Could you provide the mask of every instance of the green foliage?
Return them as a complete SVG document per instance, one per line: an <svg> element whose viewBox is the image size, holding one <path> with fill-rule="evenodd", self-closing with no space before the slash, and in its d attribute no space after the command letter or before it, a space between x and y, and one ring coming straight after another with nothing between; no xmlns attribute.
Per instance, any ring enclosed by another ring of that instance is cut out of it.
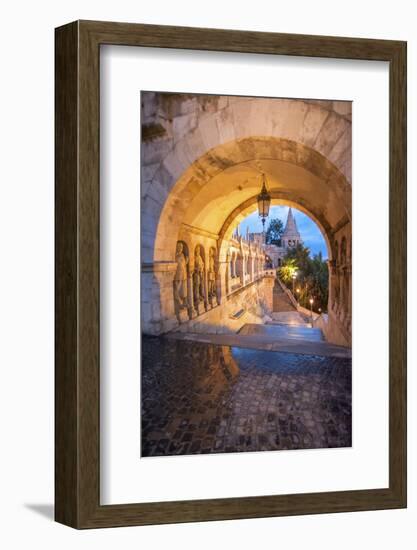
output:
<svg viewBox="0 0 417 550"><path fill-rule="evenodd" d="M282 234L284 230L283 222L279 218L274 218L270 220L266 233L266 244L272 244L279 245Z"/></svg>
<svg viewBox="0 0 417 550"><path fill-rule="evenodd" d="M328 292L328 269L327 262L323 260L321 253L312 257L308 248L300 244L289 250L283 260L283 264L279 271L279 275L281 279L291 291L293 283L292 276L296 267L297 275L295 282L295 296L302 307L310 308L309 300L313 297L313 310L318 311L320 308L323 312L327 312Z"/></svg>
<svg viewBox="0 0 417 550"><path fill-rule="evenodd" d="M295 258L286 258L282 266L278 269L278 273L281 280L288 285L291 283L292 284L293 275L298 272L298 267Z"/></svg>

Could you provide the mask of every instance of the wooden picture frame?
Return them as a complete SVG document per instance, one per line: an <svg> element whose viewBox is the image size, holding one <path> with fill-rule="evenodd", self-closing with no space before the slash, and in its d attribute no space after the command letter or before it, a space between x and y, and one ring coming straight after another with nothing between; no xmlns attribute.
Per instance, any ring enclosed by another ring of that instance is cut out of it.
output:
<svg viewBox="0 0 417 550"><path fill-rule="evenodd" d="M401 508L406 507L406 42L268 33L87 21L77 21L56 29L56 325L55 480L56 484L55 521L77 528L90 528L247 518ZM100 505L99 489L100 485L99 448L100 444L99 263L99 66L100 46L105 44L331 58L384 61L389 62L390 99L389 161L390 239L396 246L390 246L389 362L389 488L317 493L116 505Z"/></svg>

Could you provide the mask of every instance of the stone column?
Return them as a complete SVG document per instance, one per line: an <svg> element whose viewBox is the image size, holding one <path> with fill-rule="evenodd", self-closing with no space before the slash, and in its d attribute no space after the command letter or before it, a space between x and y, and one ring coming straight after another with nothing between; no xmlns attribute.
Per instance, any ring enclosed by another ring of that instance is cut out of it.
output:
<svg viewBox="0 0 417 550"><path fill-rule="evenodd" d="M243 287L245 284L245 258L244 254L242 254L241 259L241 283Z"/></svg>
<svg viewBox="0 0 417 550"><path fill-rule="evenodd" d="M220 283L218 287L218 292L219 304L222 300L230 291L231 285L231 258L229 254L227 254L225 263L219 260L218 276L220 280Z"/></svg>
<svg viewBox="0 0 417 550"><path fill-rule="evenodd" d="M327 265L328 263L329 279L329 284L328 307L328 311L333 310L335 300L336 296L336 290L335 286L337 283L337 276L336 272L337 272L336 264L335 260L328 260Z"/></svg>
<svg viewBox="0 0 417 550"><path fill-rule="evenodd" d="M349 329L351 321L351 270L349 265L346 265L343 270L342 282L343 294L343 308L342 317L344 326Z"/></svg>
<svg viewBox="0 0 417 550"><path fill-rule="evenodd" d="M343 325L346 315L346 299L345 276L346 268L344 265L339 271L339 277L340 299L340 304L338 316Z"/></svg>
<svg viewBox="0 0 417 550"><path fill-rule="evenodd" d="M210 309L210 305L208 293L208 259L206 254L205 256L204 262L203 281L203 292L204 300L203 300L205 312L209 309Z"/></svg>
<svg viewBox="0 0 417 550"><path fill-rule="evenodd" d="M193 317L200 315L202 313L199 298L199 291L197 286L196 285L196 281L195 279L197 275L197 273L195 269L193 269L192 281L193 283Z"/></svg>
<svg viewBox="0 0 417 550"><path fill-rule="evenodd" d="M174 278L177 266L176 262L157 262L142 264L141 275L141 300L142 312L141 316L143 332L149 334L161 334L177 327L179 322L176 317L173 290Z"/></svg>
<svg viewBox="0 0 417 550"><path fill-rule="evenodd" d="M241 255L239 259L239 274L240 282L241 286L244 286L244 262L243 255Z"/></svg>
<svg viewBox="0 0 417 550"><path fill-rule="evenodd" d="M229 273L230 271L227 260L223 262L219 261L218 260L218 264L216 276L216 294L217 304L221 304L225 298L227 294L227 289L228 285L230 286L230 281L228 281Z"/></svg>
<svg viewBox="0 0 417 550"><path fill-rule="evenodd" d="M190 266L188 270L187 281L187 292L188 296L187 297L188 301L187 308L189 319L191 319L195 317L194 305L193 288L193 268Z"/></svg>

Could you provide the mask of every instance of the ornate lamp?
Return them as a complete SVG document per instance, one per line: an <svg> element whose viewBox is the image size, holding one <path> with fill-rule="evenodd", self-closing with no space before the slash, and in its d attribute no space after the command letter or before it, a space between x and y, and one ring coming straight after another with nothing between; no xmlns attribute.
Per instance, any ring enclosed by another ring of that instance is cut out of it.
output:
<svg viewBox="0 0 417 550"><path fill-rule="evenodd" d="M271 197L267 190L266 185L266 179L265 174L262 174L262 186L261 193L257 196L258 208L258 212L259 216L262 220L263 228L263 232L265 229L265 219L268 217L271 200Z"/></svg>

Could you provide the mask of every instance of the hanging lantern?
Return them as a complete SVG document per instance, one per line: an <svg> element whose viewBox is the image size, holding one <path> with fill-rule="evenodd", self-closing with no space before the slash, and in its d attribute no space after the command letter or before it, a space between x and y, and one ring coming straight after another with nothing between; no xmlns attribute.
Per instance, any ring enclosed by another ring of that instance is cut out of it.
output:
<svg viewBox="0 0 417 550"><path fill-rule="evenodd" d="M266 185L266 181L265 174L262 174L262 186L261 193L257 196L258 208L258 212L259 216L262 220L263 228L263 232L265 229L265 219L268 217L271 200L271 197L267 190Z"/></svg>

